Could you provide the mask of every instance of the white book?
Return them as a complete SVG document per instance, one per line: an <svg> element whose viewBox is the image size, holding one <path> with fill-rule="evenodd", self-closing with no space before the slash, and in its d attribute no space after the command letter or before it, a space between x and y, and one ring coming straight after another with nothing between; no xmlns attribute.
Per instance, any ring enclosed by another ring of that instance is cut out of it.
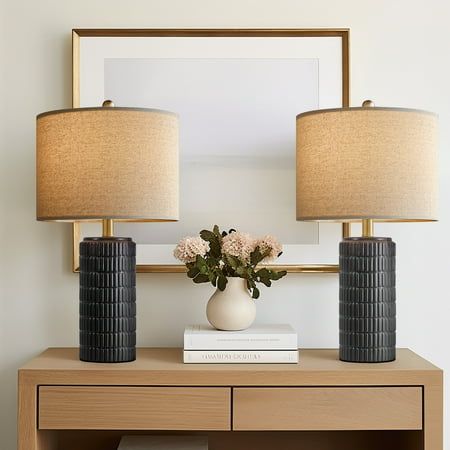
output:
<svg viewBox="0 0 450 450"><path fill-rule="evenodd" d="M184 350L184 363L193 364L199 363L216 364L235 364L239 363L246 364L294 364L298 363L298 350Z"/></svg>
<svg viewBox="0 0 450 450"><path fill-rule="evenodd" d="M205 436L173 436L165 435L167 436L135 435L127 435L122 437L119 445L118 450L208 450L208 438Z"/></svg>
<svg viewBox="0 0 450 450"><path fill-rule="evenodd" d="M245 330L239 331L220 331L208 325L191 325L186 328L184 334L184 350L298 350L297 333L289 324L266 324L264 325L254 325Z"/></svg>

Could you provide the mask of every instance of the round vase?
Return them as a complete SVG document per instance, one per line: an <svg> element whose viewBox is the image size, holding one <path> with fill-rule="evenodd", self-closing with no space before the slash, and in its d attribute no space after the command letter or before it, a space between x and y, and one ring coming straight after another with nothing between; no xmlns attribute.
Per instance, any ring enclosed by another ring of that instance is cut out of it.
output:
<svg viewBox="0 0 450 450"><path fill-rule="evenodd" d="M246 284L246 280L236 277L230 277L224 291L217 289L208 301L206 313L209 323L218 330L233 331L243 330L251 326L255 319L256 315L256 307L255 302L251 297Z"/></svg>

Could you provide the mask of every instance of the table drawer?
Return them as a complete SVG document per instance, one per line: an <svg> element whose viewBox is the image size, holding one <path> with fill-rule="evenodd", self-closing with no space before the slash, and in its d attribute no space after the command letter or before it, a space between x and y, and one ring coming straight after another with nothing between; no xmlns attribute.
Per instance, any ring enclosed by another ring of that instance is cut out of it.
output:
<svg viewBox="0 0 450 450"><path fill-rule="evenodd" d="M231 392L229 388L145 387L107 387L91 386L87 387L53 386L41 386L39 390L39 429L118 429L141 430L230 430L230 422Z"/></svg>
<svg viewBox="0 0 450 450"><path fill-rule="evenodd" d="M319 388L235 388L233 394L233 430L411 430L422 429L422 387L345 387L341 388L321 387Z"/></svg>

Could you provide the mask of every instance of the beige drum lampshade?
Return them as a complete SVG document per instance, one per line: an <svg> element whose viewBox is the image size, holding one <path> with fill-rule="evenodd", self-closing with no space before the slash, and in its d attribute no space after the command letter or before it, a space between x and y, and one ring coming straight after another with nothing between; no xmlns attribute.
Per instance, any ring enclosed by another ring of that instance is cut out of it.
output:
<svg viewBox="0 0 450 450"><path fill-rule="evenodd" d="M48 112L37 116L37 220L79 220L102 219L152 221L167 221L178 220L178 195L179 185L178 162L178 116L170 112L148 109L112 107L74 109Z"/></svg>
<svg viewBox="0 0 450 450"><path fill-rule="evenodd" d="M297 115L297 220L331 220L346 221L364 219L374 219L390 221L429 221L437 219L437 139L438 130L437 115L424 111L395 108L359 107L313 111Z"/></svg>

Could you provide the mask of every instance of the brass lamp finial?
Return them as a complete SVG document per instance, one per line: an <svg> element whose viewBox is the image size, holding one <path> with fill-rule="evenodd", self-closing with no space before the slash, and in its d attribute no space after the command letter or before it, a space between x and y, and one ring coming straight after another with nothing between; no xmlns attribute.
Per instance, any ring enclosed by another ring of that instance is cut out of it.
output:
<svg viewBox="0 0 450 450"><path fill-rule="evenodd" d="M375 107L375 103L371 100L367 99L369 100L365 100L362 104L363 107Z"/></svg>
<svg viewBox="0 0 450 450"><path fill-rule="evenodd" d="M113 101L111 100L105 100L102 105L102 107L114 107L115 105Z"/></svg>

